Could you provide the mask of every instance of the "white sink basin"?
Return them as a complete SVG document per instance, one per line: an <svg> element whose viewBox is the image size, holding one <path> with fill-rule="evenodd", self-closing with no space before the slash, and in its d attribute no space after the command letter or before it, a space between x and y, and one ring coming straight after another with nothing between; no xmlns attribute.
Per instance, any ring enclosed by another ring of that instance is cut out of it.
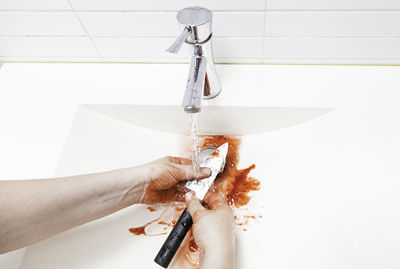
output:
<svg viewBox="0 0 400 269"><path fill-rule="evenodd" d="M283 107L260 107L254 106L250 107L240 106L203 106L201 113L197 113L199 134L240 136L258 134L281 129L305 122L331 111L333 109L327 108L305 108ZM159 105L155 106L143 105L87 105L86 107L120 120L142 127L157 131L165 132L180 135L189 134L189 114L183 112L182 108L178 106Z"/></svg>
<svg viewBox="0 0 400 269"><path fill-rule="evenodd" d="M369 254L383 255L399 252L400 233L398 227L400 223L397 198L400 188L398 181L400 173L391 154L394 149L400 150L398 142L394 140L381 141L377 134L365 134L365 128L355 128L354 123L365 124L354 120L358 112L350 115L347 109L315 108L229 107L204 107L199 117L199 130L203 134L243 135L239 167L244 168L255 162L257 168L250 174L261 181L262 189L254 193L253 203L260 207L263 217L245 231L237 230L237 268L389 268L382 264L371 264ZM181 155L183 134L188 133L189 119L178 106L88 105L80 107L65 145L57 171L58 176L86 173L137 165L168 155ZM59 235L29 247L23 260L22 269L85 268L161 268L152 261L166 236L134 236L127 231L129 227L139 226L155 218L159 212L150 212L141 205L137 205Z"/></svg>

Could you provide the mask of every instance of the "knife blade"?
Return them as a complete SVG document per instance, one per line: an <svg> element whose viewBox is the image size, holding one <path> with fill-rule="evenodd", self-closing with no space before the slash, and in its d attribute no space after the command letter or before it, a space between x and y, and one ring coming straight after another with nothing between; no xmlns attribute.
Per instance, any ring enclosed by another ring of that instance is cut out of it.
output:
<svg viewBox="0 0 400 269"><path fill-rule="evenodd" d="M198 199L202 201L211 186L218 175L223 169L225 165L225 162L228 150L228 143L225 143L222 145L213 152L206 157L204 162L200 163L200 167L205 167L210 168L211 172L210 176L201 180L189 180L185 185L185 187L193 191Z"/></svg>

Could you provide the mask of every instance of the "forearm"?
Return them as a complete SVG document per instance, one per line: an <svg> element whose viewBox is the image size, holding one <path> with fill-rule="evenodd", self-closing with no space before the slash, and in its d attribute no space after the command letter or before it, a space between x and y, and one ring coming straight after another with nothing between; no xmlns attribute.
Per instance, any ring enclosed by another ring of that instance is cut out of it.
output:
<svg viewBox="0 0 400 269"><path fill-rule="evenodd" d="M0 253L5 252L29 245L74 227L102 217L140 201L144 186L142 179L143 174L134 170L139 168L128 168L103 173L52 179L13 181L0 181Z"/></svg>

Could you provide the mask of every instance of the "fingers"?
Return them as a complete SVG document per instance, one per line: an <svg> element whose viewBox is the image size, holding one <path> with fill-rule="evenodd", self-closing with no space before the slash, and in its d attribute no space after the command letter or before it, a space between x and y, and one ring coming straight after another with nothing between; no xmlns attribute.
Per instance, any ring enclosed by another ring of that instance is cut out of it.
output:
<svg viewBox="0 0 400 269"><path fill-rule="evenodd" d="M182 181L178 183L173 187L179 192L182 192L186 193L187 191L186 187L185 186L185 182L182 182Z"/></svg>
<svg viewBox="0 0 400 269"><path fill-rule="evenodd" d="M181 157L177 157L169 156L166 158L171 162L176 164L187 165L192 165L192 161L189 159Z"/></svg>
<svg viewBox="0 0 400 269"><path fill-rule="evenodd" d="M200 174L194 173L192 165L192 160L186 158L180 157L167 156L166 159L176 165L177 168L183 169L184 173L184 178L179 178L179 180L200 179L210 176L211 172L212 171L208 168L200 168Z"/></svg>
<svg viewBox="0 0 400 269"><path fill-rule="evenodd" d="M204 199L204 201L212 210L220 208L227 206L227 205L225 201L221 195L215 192L209 191L206 195Z"/></svg>
<svg viewBox="0 0 400 269"><path fill-rule="evenodd" d="M183 177L178 178L178 180L201 179L210 176L211 172L212 171L208 168L200 168L200 173L194 173L191 159L187 159L182 157L176 157L168 156L167 159L168 160L174 164L174 166L182 170L183 174Z"/></svg>
<svg viewBox="0 0 400 269"><path fill-rule="evenodd" d="M172 200L175 201L184 202L185 200L185 192L181 192L177 191L174 196Z"/></svg>
<svg viewBox="0 0 400 269"><path fill-rule="evenodd" d="M185 171L186 178L185 178L186 180L193 179L202 179L206 177L210 176L211 172L212 171L208 168L204 167L200 168L200 173L195 173L195 171L193 169L192 165L183 165L179 167Z"/></svg>
<svg viewBox="0 0 400 269"><path fill-rule="evenodd" d="M194 218L195 214L199 214L198 213L203 211L206 210L201 204L199 200L195 197L193 195L191 192L189 192L185 194L185 201L187 209L191 216Z"/></svg>

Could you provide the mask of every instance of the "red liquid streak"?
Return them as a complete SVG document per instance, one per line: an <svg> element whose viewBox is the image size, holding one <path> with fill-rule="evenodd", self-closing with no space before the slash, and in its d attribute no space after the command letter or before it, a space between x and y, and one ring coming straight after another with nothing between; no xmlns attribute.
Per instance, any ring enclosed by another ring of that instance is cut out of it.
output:
<svg viewBox="0 0 400 269"><path fill-rule="evenodd" d="M195 239L193 239L189 241L188 245L188 249L192 252L196 252L198 249L198 247L194 240Z"/></svg>
<svg viewBox="0 0 400 269"><path fill-rule="evenodd" d="M129 227L129 232L130 232L136 235L142 235L140 234L146 235L145 228L147 226L140 226L142 227L130 228Z"/></svg>
<svg viewBox="0 0 400 269"><path fill-rule="evenodd" d="M238 170L233 180L231 190L227 194L228 203L231 205L235 205L236 207L240 207L249 203L251 197L247 194L251 191L258 190L260 186L260 182L256 179L248 176L251 170L255 168L254 164L247 168L242 170Z"/></svg>
<svg viewBox="0 0 400 269"><path fill-rule="evenodd" d="M220 136L206 136L202 138L201 148L212 147L217 148L228 141L229 146L224 170L216 179L212 188L217 191L219 191L225 196L225 200L233 207L241 207L248 204L251 199L249 195L251 191L255 191L260 189L260 181L248 175L255 167L255 163L244 169L238 169L239 155L240 138ZM197 262L199 255L198 247L193 238L191 230L181 247L179 249L176 255L183 268L199 268L198 263L193 263L193 257L197 257ZM161 217L143 226L129 229L130 232L136 235L147 235L144 228L154 222L164 226L163 230L174 226L180 214L178 214L175 219L169 219L166 221ZM236 222L237 225L244 226L247 224L249 219L261 218L262 216L249 216L244 216L245 222ZM184 206L171 203L178 213L185 208ZM162 195L167 200L174 200L172 195ZM147 207L148 210L153 211L153 207ZM219 155L218 150L212 155ZM238 221L238 217L235 215L235 221ZM248 229L242 228L244 232Z"/></svg>
<svg viewBox="0 0 400 269"><path fill-rule="evenodd" d="M260 186L260 182L256 179L252 177L249 177L249 173L255 168L254 164L247 168L239 170L237 167L239 160L239 150L240 140L239 138L220 136L208 136L203 139L202 148L207 147L218 147L227 142L229 143L228 154L227 154L225 167L223 173L219 175L214 184L215 188L224 194L227 202L231 205L238 207L246 205L250 200L249 192L252 191L259 190Z"/></svg>
<svg viewBox="0 0 400 269"><path fill-rule="evenodd" d="M166 233L162 231L160 232L155 232L153 228L158 224L166 227L163 228L172 227L174 226L181 213L181 212L184 208L181 204L175 203L171 203L169 208L164 209L164 210L160 215L159 217L139 227L135 227L129 228L129 232L130 232L135 235L142 235L140 234L151 236L164 234ZM146 232L145 228L148 227L147 232ZM165 229L161 229L164 230L165 232Z"/></svg>
<svg viewBox="0 0 400 269"><path fill-rule="evenodd" d="M219 153L220 153L218 149L216 150L212 153L211 152L211 156L215 157L219 157Z"/></svg>

